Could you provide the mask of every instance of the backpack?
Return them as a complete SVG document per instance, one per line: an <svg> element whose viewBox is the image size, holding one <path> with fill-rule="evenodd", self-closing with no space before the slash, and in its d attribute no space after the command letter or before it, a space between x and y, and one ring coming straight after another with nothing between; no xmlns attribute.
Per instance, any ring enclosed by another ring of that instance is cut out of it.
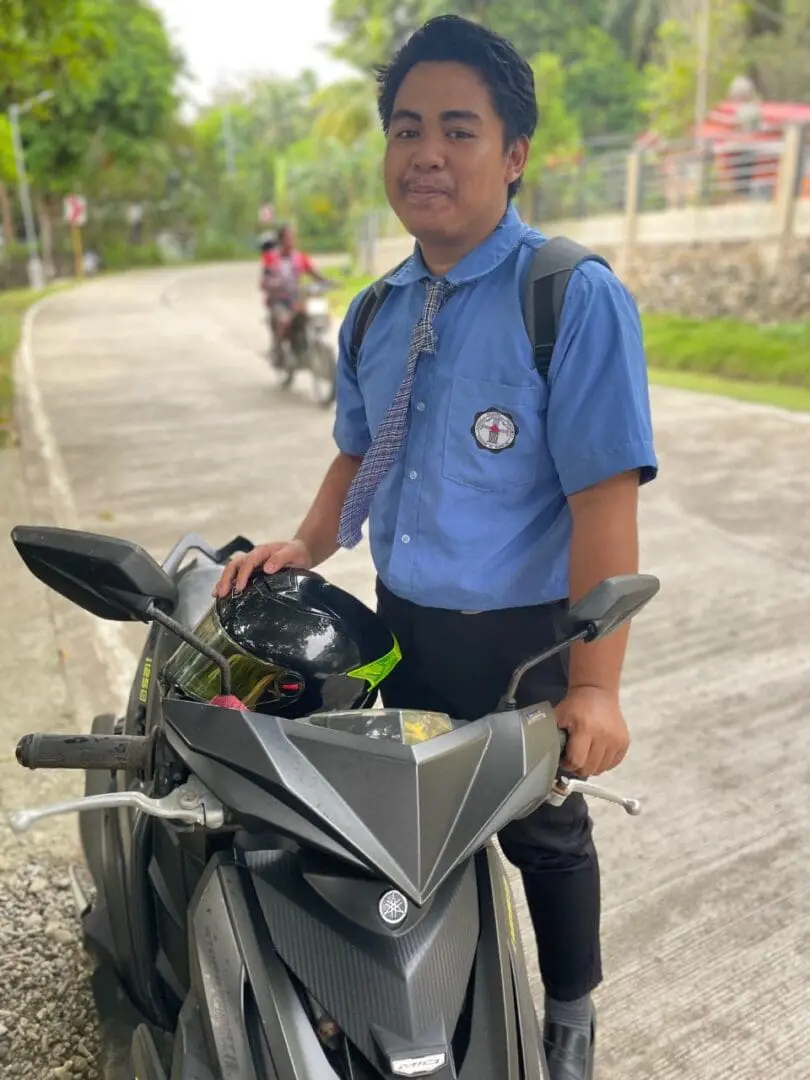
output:
<svg viewBox="0 0 810 1080"><path fill-rule="evenodd" d="M524 291L522 307L525 326L534 350L535 366L542 380L547 378L557 335L566 289L572 273L583 262L597 262L611 269L605 259L579 244L564 237L554 237L542 244L536 251L530 264ZM357 370L360 346L371 323L385 301L392 287L385 281L409 260L406 259L391 271L375 282L366 290L358 306L354 323L349 359L353 370Z"/></svg>

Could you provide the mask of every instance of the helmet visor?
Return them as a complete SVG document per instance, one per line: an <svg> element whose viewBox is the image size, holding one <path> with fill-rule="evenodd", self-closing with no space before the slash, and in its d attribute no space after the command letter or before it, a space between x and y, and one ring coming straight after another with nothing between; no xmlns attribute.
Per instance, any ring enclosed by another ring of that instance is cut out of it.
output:
<svg viewBox="0 0 810 1080"><path fill-rule="evenodd" d="M291 673L278 666L256 658L243 649L222 629L215 604L196 629L195 634L206 644L221 654L227 661L231 672L232 692L248 708L254 707L261 697L265 700L284 697L288 701L300 687L285 684L291 679ZM208 702L221 692L221 671L214 662L186 643L182 643L165 664L163 671L166 682L187 696L200 701Z"/></svg>

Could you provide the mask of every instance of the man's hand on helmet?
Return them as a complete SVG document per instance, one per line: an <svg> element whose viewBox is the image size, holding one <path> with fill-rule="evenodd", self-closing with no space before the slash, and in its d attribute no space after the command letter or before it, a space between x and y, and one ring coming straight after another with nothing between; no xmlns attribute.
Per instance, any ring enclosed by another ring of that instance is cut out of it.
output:
<svg viewBox="0 0 810 1080"><path fill-rule="evenodd" d="M266 573L273 573L285 567L312 569L314 560L306 544L301 539L294 539L289 541L268 543L256 546L250 553L238 553L229 561L212 593L215 597L224 598L233 588L239 593L245 588L252 574L257 568L262 567Z"/></svg>

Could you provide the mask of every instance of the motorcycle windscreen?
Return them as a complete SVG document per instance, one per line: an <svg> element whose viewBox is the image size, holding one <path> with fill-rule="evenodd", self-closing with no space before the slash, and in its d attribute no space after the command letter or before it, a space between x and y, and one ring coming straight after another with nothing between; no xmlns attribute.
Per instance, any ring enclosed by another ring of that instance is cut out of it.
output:
<svg viewBox="0 0 810 1080"><path fill-rule="evenodd" d="M446 714L431 711L387 709L373 711L358 709L315 714L303 719L299 722L313 726L363 737L401 743L408 746L418 745L453 731L456 726Z"/></svg>

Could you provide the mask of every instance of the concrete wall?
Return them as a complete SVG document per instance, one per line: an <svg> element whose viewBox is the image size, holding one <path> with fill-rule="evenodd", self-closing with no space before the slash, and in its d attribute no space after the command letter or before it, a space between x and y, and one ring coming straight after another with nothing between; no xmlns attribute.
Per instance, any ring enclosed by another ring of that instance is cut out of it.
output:
<svg viewBox="0 0 810 1080"><path fill-rule="evenodd" d="M810 199L795 203L791 236L779 231L784 222L784 213L777 202L744 202L712 207L682 209L638 214L632 222L623 214L542 223L540 227L547 235L566 235L604 254L629 286L643 310L662 311L698 317L729 317L758 322L810 318ZM374 274L378 277L409 255L413 246L413 239L403 232L376 240L370 262Z"/></svg>
<svg viewBox="0 0 810 1080"><path fill-rule="evenodd" d="M635 216L635 244L671 244L678 245L711 242L721 243L772 238L780 233L781 211L777 202L751 200L707 207L696 207L641 213ZM542 230L550 235L564 235L590 246L616 246L624 244L628 229L627 214L614 214L583 219L567 219L541 224ZM810 237L810 199L796 202L793 235L799 237Z"/></svg>

